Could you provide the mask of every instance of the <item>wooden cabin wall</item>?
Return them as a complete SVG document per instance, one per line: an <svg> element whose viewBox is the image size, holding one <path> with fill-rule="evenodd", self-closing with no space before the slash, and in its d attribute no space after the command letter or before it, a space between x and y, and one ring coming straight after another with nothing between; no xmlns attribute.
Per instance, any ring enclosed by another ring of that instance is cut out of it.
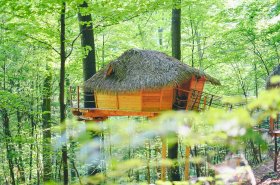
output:
<svg viewBox="0 0 280 185"><path fill-rule="evenodd" d="M142 110L145 111L158 111L160 110L161 94L161 90L143 90L142 93Z"/></svg>
<svg viewBox="0 0 280 185"><path fill-rule="evenodd" d="M96 106L97 108L108 109L118 109L118 107L117 94L107 94L99 93L95 93L95 98Z"/></svg>
<svg viewBox="0 0 280 185"><path fill-rule="evenodd" d="M141 111L141 103L142 105L141 93L139 92L135 92L137 93L118 93L118 97L119 107L120 110L126 110Z"/></svg>
<svg viewBox="0 0 280 185"><path fill-rule="evenodd" d="M174 102L175 97L173 96L178 96L184 99L184 97L187 98L187 103L186 109L196 109L199 107L199 103L201 98L201 94L200 94L203 90L206 79L203 77L198 79L193 76L190 80L185 82L181 84L178 88L183 90L175 89L171 87L168 87L156 90L145 90L138 92L120 93L112 94L108 94L96 93L95 97L97 108L106 109L124 110L137 111L152 111L171 110ZM184 91L189 91L192 89L197 91L192 91L192 94Z"/></svg>
<svg viewBox="0 0 280 185"><path fill-rule="evenodd" d="M172 109L173 99L173 88L169 87L171 88L165 88L158 90L143 90L142 93L142 111L155 111L166 110L170 110Z"/></svg>
<svg viewBox="0 0 280 185"><path fill-rule="evenodd" d="M171 110L173 105L173 88L166 88L162 89L162 95L161 106L160 110Z"/></svg>
<svg viewBox="0 0 280 185"><path fill-rule="evenodd" d="M99 93L95 93L95 97L96 105L97 108L106 109L117 109L121 110L142 111L151 111L170 110L172 109L173 99L173 88L162 88L164 89L154 90L144 90L140 92L130 93L105 94Z"/></svg>
<svg viewBox="0 0 280 185"><path fill-rule="evenodd" d="M201 91L202 93L204 86L206 80L205 77L200 78L196 79L196 77L192 77L191 81L190 82L189 89L193 89L199 91Z"/></svg>

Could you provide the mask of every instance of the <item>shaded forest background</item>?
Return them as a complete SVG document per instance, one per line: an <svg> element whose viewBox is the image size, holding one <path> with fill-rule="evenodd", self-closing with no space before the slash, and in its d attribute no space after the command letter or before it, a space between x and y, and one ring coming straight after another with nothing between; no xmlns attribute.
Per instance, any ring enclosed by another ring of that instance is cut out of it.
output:
<svg viewBox="0 0 280 185"><path fill-rule="evenodd" d="M73 139L79 132L77 128L84 129L84 123L76 122L70 111L70 101L69 90L70 86L82 85L85 78L94 74L94 70L85 76L87 69L83 68L83 62L91 54L91 60L96 62L96 71L128 49L135 48L157 50L171 55L171 13L174 8L174 2L161 0L125 0L121 1L109 0L81 1L60 1L56 0L36 1L11 1L1 0L0 17L0 109L1 116L0 135L1 140L0 167L0 184L41 184L45 181L51 181L55 184L60 182L69 183L83 183L81 177L88 174L95 147L91 150L84 151L92 146L84 143L90 137L87 135L79 141ZM226 96L258 97L260 91L264 89L267 76L279 62L279 47L280 5L279 1L229 0L183 0L177 8L181 8L181 61L193 67L198 68L219 79L223 85L218 87L208 87L206 91L216 94ZM143 159L158 160L159 154L160 142L158 138L154 142L148 141L137 149L128 147L112 147L107 143L102 155L114 155L118 158L127 159L138 157ZM145 165L138 171L127 170L123 180L114 175L111 180L115 183L140 181L153 182L158 178L158 167L152 167L151 174L147 175L147 169L150 165ZM247 152L252 163L260 163L262 159L256 153L261 153L259 145L249 140L247 144L251 147ZM85 28L84 25L92 25L90 32L94 33L94 45L81 42ZM203 170L193 168L192 175L206 175ZM100 170L106 171L105 158L103 158ZM227 150L218 155L217 161L222 160ZM66 137L64 123L68 124L68 135ZM100 137L102 142L107 140L108 136ZM62 67L65 62L65 71L61 71ZM85 18L91 15L91 20ZM126 117L120 122L126 122ZM141 118L134 118L141 122ZM200 151L203 154L204 147ZM62 122L63 128L59 127ZM77 156L80 152L82 156ZM90 181L95 181L96 177Z"/></svg>

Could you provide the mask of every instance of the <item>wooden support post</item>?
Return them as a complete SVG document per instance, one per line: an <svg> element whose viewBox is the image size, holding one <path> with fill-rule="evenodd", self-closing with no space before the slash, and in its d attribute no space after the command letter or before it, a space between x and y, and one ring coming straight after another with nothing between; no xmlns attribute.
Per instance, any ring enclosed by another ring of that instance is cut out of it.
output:
<svg viewBox="0 0 280 185"><path fill-rule="evenodd" d="M270 119L270 126L269 131L273 131L274 129L274 120L271 116Z"/></svg>
<svg viewBox="0 0 280 185"><path fill-rule="evenodd" d="M277 137L275 134L274 138L275 136L274 140L275 138L275 150L274 163L274 172L277 172L277 164L278 152L277 141Z"/></svg>
<svg viewBox="0 0 280 185"><path fill-rule="evenodd" d="M188 146L186 148L185 156L186 154L185 161L185 173L184 171L185 175L185 179L186 181L189 180L189 165L190 151L191 148Z"/></svg>
<svg viewBox="0 0 280 185"><path fill-rule="evenodd" d="M186 106L186 111L190 109L189 107L192 103L192 99L193 91L192 89L189 93L188 91L188 98Z"/></svg>
<svg viewBox="0 0 280 185"><path fill-rule="evenodd" d="M212 95L209 103L209 107L211 107L214 96L215 95Z"/></svg>
<svg viewBox="0 0 280 185"><path fill-rule="evenodd" d="M72 102L73 104L72 99L72 87L70 85L69 89L70 87L69 92L70 90L70 106L72 109L73 105Z"/></svg>
<svg viewBox="0 0 280 185"><path fill-rule="evenodd" d="M162 138L162 161L165 161L166 159L167 153L166 155L167 148L166 143L166 139ZM161 180L164 181L165 181L166 177L166 168L165 164L162 164L161 167Z"/></svg>
<svg viewBox="0 0 280 185"><path fill-rule="evenodd" d="M207 97L208 96L204 96L204 103L203 110L205 110L206 109Z"/></svg>
<svg viewBox="0 0 280 185"><path fill-rule="evenodd" d="M80 104L80 88L78 85L77 90L77 106L79 112Z"/></svg>
<svg viewBox="0 0 280 185"><path fill-rule="evenodd" d="M279 114L277 114L276 124L276 128L279 129Z"/></svg>

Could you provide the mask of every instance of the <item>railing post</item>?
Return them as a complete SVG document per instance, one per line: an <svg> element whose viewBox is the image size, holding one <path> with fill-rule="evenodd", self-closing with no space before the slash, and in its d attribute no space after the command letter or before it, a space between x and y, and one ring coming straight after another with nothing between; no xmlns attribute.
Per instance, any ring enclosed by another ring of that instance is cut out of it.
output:
<svg viewBox="0 0 280 185"><path fill-rule="evenodd" d="M195 90L193 90L197 92L195 94L196 96L192 105L191 110L194 110L195 105L197 100L198 100L199 96L199 91ZM201 102L198 102L198 109L199 107L199 103Z"/></svg>
<svg viewBox="0 0 280 185"><path fill-rule="evenodd" d="M80 88L81 87L77 86L77 107L79 110L80 106Z"/></svg>
<svg viewBox="0 0 280 185"><path fill-rule="evenodd" d="M69 89L70 91L70 107L73 108L72 95L72 86L68 87L71 89Z"/></svg>
<svg viewBox="0 0 280 185"><path fill-rule="evenodd" d="M186 106L186 110L189 110L189 103L191 106L192 96L193 90L190 90L188 93L188 97Z"/></svg>
<svg viewBox="0 0 280 185"><path fill-rule="evenodd" d="M207 109L206 108L207 99L207 95L205 96L204 97L204 105L203 110Z"/></svg>
<svg viewBox="0 0 280 185"><path fill-rule="evenodd" d="M211 107L214 96L215 95L212 95L210 100L209 107Z"/></svg>
<svg viewBox="0 0 280 185"><path fill-rule="evenodd" d="M270 125L269 123L270 127L269 130L272 131L275 129L274 126L274 120L271 116L270 118L270 122L269 120Z"/></svg>

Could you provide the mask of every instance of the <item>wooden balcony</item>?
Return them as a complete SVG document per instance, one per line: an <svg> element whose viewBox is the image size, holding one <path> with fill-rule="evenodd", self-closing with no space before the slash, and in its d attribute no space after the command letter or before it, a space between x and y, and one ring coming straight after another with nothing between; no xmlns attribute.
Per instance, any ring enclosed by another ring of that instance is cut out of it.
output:
<svg viewBox="0 0 280 185"><path fill-rule="evenodd" d="M190 110L201 111L206 110L212 107L224 107L221 103L221 97L207 93L194 90L186 90L178 88L174 88L174 93L172 93L172 97L171 106L167 109L162 110L161 107L162 102L155 102L156 106L152 109L151 108L147 109L141 107L132 109L126 109L118 107L119 106L105 108L103 107L98 107L98 102L95 100L99 101L99 106L105 104L100 104L100 99L94 97L92 101L84 101L89 98L86 98L95 96L91 93L84 93L81 87L74 88L70 87L70 104L72 113L76 116L81 120L99 120L101 121L109 117L114 116L140 116L150 118L152 118L158 115L163 111L170 110L183 110L187 111ZM143 98L142 101L154 99L153 101L158 99L162 101L161 95L164 93L160 92L154 93L149 92L150 96L142 92L140 95L144 95L150 98ZM95 103L97 106L97 108L85 108L84 103ZM113 105L118 105L121 103L113 101L119 100L117 96L111 99ZM185 96L178 96L175 94L182 94ZM133 101L133 99L127 99L127 101ZM109 98L106 102L110 102ZM156 97L157 94L160 97ZM139 105L144 104L143 102Z"/></svg>

